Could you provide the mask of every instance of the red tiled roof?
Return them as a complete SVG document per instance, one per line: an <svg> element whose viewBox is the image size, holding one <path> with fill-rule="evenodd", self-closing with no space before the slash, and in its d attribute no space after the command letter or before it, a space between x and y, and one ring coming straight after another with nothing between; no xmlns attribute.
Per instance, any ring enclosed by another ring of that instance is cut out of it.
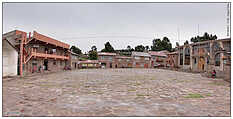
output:
<svg viewBox="0 0 233 119"><path fill-rule="evenodd" d="M67 44L54 39L46 36L38 33L35 31L33 33L33 38L34 38L41 41L52 44L58 46L69 49L70 46Z"/></svg>
<svg viewBox="0 0 233 119"><path fill-rule="evenodd" d="M116 54L117 53L113 53L103 52L99 52L98 55L101 55L106 56L104 55L111 56L115 56Z"/></svg>
<svg viewBox="0 0 233 119"><path fill-rule="evenodd" d="M150 51L149 54L152 56L157 56L166 57L167 55L163 52Z"/></svg>

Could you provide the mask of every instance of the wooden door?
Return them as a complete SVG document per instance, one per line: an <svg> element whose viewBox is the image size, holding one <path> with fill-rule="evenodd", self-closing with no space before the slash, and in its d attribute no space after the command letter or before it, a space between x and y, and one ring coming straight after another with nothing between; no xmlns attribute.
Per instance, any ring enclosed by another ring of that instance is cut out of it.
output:
<svg viewBox="0 0 233 119"><path fill-rule="evenodd" d="M204 71L204 66L205 62L204 58L200 58L198 63L198 67L199 71Z"/></svg>

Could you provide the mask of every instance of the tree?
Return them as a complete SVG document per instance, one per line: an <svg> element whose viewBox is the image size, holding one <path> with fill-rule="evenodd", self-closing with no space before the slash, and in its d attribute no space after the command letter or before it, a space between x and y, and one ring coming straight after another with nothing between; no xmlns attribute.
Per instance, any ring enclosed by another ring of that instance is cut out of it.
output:
<svg viewBox="0 0 233 119"><path fill-rule="evenodd" d="M172 44L171 44L169 39L167 37L163 37L162 44L162 50L166 50L171 51L172 49Z"/></svg>
<svg viewBox="0 0 233 119"><path fill-rule="evenodd" d="M189 43L187 39L184 43L184 45L190 44Z"/></svg>
<svg viewBox="0 0 233 119"><path fill-rule="evenodd" d="M199 37L201 36L192 37L191 40L191 42L195 43L198 42L206 41L211 40L216 40L217 38L217 36L215 35L209 34L206 32L202 35L204 36Z"/></svg>
<svg viewBox="0 0 233 119"><path fill-rule="evenodd" d="M100 51L102 52L107 52L114 53L116 51L114 49L108 41L106 44L105 42L105 48Z"/></svg>
<svg viewBox="0 0 233 119"><path fill-rule="evenodd" d="M151 49L153 51L158 51L162 50L162 45L161 47L162 43L161 45L161 40L159 39L153 39Z"/></svg>
<svg viewBox="0 0 233 119"><path fill-rule="evenodd" d="M88 55L90 60L97 60L98 56L97 51L96 50L93 50L89 51Z"/></svg>
<svg viewBox="0 0 233 119"><path fill-rule="evenodd" d="M152 42L151 50L153 51L157 51L166 50L171 51L172 49L172 44L171 44L169 39L167 37L163 37L163 40L158 39L154 39Z"/></svg>
<svg viewBox="0 0 233 119"><path fill-rule="evenodd" d="M149 46L148 45L145 47L146 51L149 51Z"/></svg>
<svg viewBox="0 0 233 119"><path fill-rule="evenodd" d="M95 45L91 47L92 52L93 51L97 51L97 47Z"/></svg>
<svg viewBox="0 0 233 119"><path fill-rule="evenodd" d="M144 52L145 48L143 45L139 45L135 47L135 51L140 52Z"/></svg>
<svg viewBox="0 0 233 119"><path fill-rule="evenodd" d="M179 47L180 46L178 42L176 42L176 47Z"/></svg>
<svg viewBox="0 0 233 119"><path fill-rule="evenodd" d="M70 49L71 51L77 54L82 54L82 52L78 47L74 46L73 45Z"/></svg>

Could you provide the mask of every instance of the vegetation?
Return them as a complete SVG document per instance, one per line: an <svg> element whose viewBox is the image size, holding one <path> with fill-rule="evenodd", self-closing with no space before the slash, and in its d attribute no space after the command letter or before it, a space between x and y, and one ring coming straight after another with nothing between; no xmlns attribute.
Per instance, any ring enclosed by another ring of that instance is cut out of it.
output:
<svg viewBox="0 0 233 119"><path fill-rule="evenodd" d="M98 55L96 46L92 46L91 49L88 54L90 60L97 60L98 59Z"/></svg>
<svg viewBox="0 0 233 119"><path fill-rule="evenodd" d="M216 40L217 38L217 36L216 35L208 34L206 31L203 36L199 37L201 36L192 37L191 40L191 42L195 43L198 42L206 41L211 40Z"/></svg>
<svg viewBox="0 0 233 119"><path fill-rule="evenodd" d="M82 54L82 51L77 47L76 46L72 46L70 49L70 51L71 51L77 54Z"/></svg>
<svg viewBox="0 0 233 119"><path fill-rule="evenodd" d="M195 93L193 94L187 94L189 95L184 97L186 98L203 98L205 97L200 94Z"/></svg>
<svg viewBox="0 0 233 119"><path fill-rule="evenodd" d="M184 45L190 44L189 43L187 39L184 43Z"/></svg>
<svg viewBox="0 0 233 119"><path fill-rule="evenodd" d="M114 53L116 51L114 49L108 41L106 44L105 42L105 48L100 51L102 52L107 52Z"/></svg>
<svg viewBox="0 0 233 119"><path fill-rule="evenodd" d="M139 45L135 47L135 51L140 52L144 52L145 51L145 47L143 45Z"/></svg>
<svg viewBox="0 0 233 119"><path fill-rule="evenodd" d="M159 51L166 50L171 51L172 49L172 44L171 44L169 39L167 37L163 37L163 40L158 39L154 39L152 42L151 50L154 51Z"/></svg>

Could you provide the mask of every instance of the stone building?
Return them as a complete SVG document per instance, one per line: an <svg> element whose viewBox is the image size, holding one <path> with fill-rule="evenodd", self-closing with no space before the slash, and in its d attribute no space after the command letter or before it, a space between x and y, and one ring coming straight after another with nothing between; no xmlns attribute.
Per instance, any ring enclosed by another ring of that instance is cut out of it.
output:
<svg viewBox="0 0 233 119"><path fill-rule="evenodd" d="M166 53L167 53L169 52L161 51L149 51L149 53L151 56L151 65L152 67L161 66L165 66L166 65L166 61L167 57Z"/></svg>
<svg viewBox="0 0 233 119"><path fill-rule="evenodd" d="M217 72L217 76L223 77L224 73L225 72L229 72L227 67L229 67L229 64L226 63L230 61L231 44L231 40L230 38L226 38L226 39L213 40L200 42L189 44L178 47L178 66L183 69L188 70L195 72L210 72L214 70L218 71Z"/></svg>
<svg viewBox="0 0 233 119"><path fill-rule="evenodd" d="M151 55L149 53L143 52L132 52L132 55L131 55L133 62L133 68L151 68Z"/></svg>
<svg viewBox="0 0 233 119"><path fill-rule="evenodd" d="M100 68L100 62L97 60L86 60L84 61L79 61L78 66L80 68Z"/></svg>
<svg viewBox="0 0 233 119"><path fill-rule="evenodd" d="M171 68L171 69L178 68L178 52L170 52L172 53L167 53L166 63L166 67Z"/></svg>
<svg viewBox="0 0 233 119"><path fill-rule="evenodd" d="M69 55L69 45L46 36L38 33L35 30L31 38L31 33L27 34L26 32L15 30L16 31L12 31L5 34L10 40L11 44L13 44L16 48L18 52L19 56L18 59L19 73L21 76L25 74L29 74L37 72L50 71L55 71L64 69L65 66L68 65Z"/></svg>
<svg viewBox="0 0 233 119"><path fill-rule="evenodd" d="M117 66L115 60L115 58L117 54L115 53L100 52L98 52L98 60L100 63L102 68L116 68Z"/></svg>
<svg viewBox="0 0 233 119"><path fill-rule="evenodd" d="M70 61L69 59L71 69L78 69L78 67L79 59L80 55L73 52L70 52Z"/></svg>
<svg viewBox="0 0 233 119"><path fill-rule="evenodd" d="M124 56L119 56L119 55L115 57L116 67L117 68L132 68L132 64L133 62L132 57Z"/></svg>

